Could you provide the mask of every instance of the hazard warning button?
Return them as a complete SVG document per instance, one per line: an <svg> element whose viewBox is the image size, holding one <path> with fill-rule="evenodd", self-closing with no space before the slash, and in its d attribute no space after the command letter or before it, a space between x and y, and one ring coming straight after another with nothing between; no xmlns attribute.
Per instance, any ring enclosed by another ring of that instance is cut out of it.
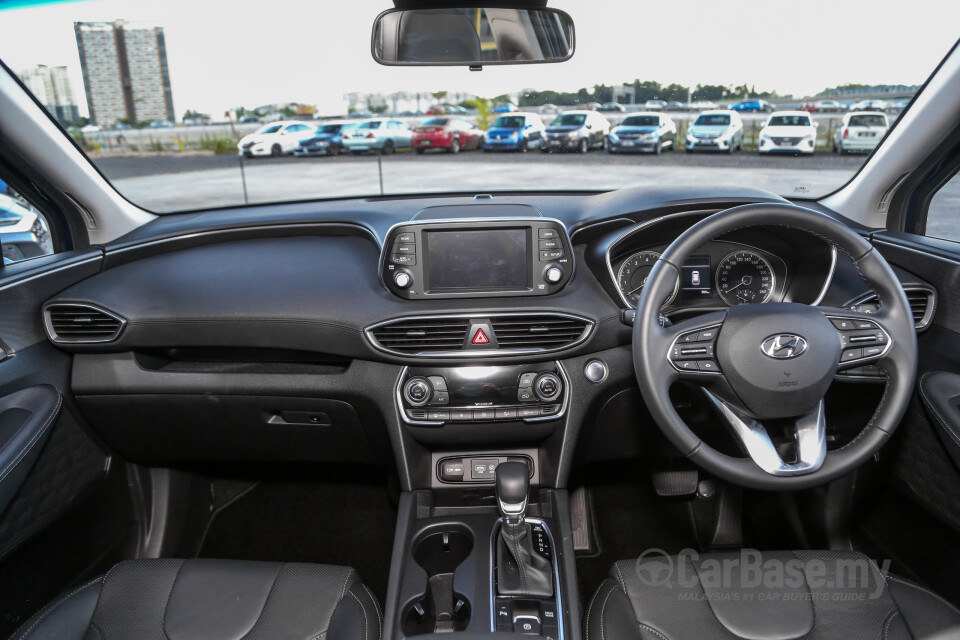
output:
<svg viewBox="0 0 960 640"><path fill-rule="evenodd" d="M471 319L469 323L463 344L465 349L475 350L482 349L497 349L497 340L491 324L490 320L486 318L480 319Z"/></svg>
<svg viewBox="0 0 960 640"><path fill-rule="evenodd" d="M489 340L484 332L482 328L478 328L475 333L471 341L471 343L475 345L479 345L488 344Z"/></svg>

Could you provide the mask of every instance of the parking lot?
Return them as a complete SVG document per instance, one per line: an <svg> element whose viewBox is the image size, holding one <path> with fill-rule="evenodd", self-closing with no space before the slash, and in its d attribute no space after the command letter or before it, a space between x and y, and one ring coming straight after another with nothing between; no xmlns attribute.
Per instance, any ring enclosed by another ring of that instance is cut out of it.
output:
<svg viewBox="0 0 960 640"><path fill-rule="evenodd" d="M285 157L243 161L249 203L380 194L379 160L382 166L384 194L460 191L474 192L516 190L604 190L636 185L696 185L713 184L756 186L789 196L820 196L844 184L862 163L864 157L819 153L811 157L762 156L749 152L721 154L665 152L661 155L613 155L598 151L587 154L491 153L472 151L454 155L443 153L350 156L305 158ZM126 197L148 208L160 211L244 204L239 158L228 155L196 154L147 154L98 156L93 161Z"/></svg>

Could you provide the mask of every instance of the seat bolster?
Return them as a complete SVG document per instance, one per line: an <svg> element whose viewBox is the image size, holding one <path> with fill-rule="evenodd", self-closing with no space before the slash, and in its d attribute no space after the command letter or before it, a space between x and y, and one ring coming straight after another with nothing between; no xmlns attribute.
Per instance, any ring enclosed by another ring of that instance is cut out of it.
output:
<svg viewBox="0 0 960 640"><path fill-rule="evenodd" d="M629 598L617 581L611 578L607 578L603 581L590 604L587 610L587 617L585 622L586 632L586 640L625 640L640 639L646 637L637 622L634 610ZM659 635L651 631L648 637L655 638Z"/></svg>
<svg viewBox="0 0 960 640"><path fill-rule="evenodd" d="M44 607L32 617L12 636L10 640L82 640L96 608L103 581L103 575L80 586Z"/></svg>
<svg viewBox="0 0 960 640"><path fill-rule="evenodd" d="M946 632L942 637L955 637L960 635L960 611L938 595L916 584L899 577L888 574L886 578L888 588L913 638L920 640L938 638Z"/></svg>
<svg viewBox="0 0 960 640"><path fill-rule="evenodd" d="M335 608L329 624L325 640L380 640L382 635L383 615L378 602L369 589L361 583L356 582L346 590L344 595Z"/></svg>

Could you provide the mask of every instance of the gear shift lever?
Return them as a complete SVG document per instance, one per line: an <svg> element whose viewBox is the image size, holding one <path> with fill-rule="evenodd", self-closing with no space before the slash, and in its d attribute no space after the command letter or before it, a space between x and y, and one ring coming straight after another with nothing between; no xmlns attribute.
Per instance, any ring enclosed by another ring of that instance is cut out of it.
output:
<svg viewBox="0 0 960 640"><path fill-rule="evenodd" d="M496 469L496 492L498 506L501 514L509 524L514 525L523 524L528 501L529 481L529 470L527 464L520 462L505 462L498 465Z"/></svg>
<svg viewBox="0 0 960 640"><path fill-rule="evenodd" d="M498 507L503 518L500 529L496 553L497 577L497 593L504 596L549 597L553 595L553 575L551 563L533 550L530 527L525 521L529 487L529 467L523 462L503 462L496 467L496 491Z"/></svg>

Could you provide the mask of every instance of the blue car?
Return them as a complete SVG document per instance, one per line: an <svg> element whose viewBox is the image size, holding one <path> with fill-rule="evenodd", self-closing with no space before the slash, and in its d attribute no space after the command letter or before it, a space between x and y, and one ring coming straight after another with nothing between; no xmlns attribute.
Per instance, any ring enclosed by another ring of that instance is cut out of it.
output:
<svg viewBox="0 0 960 640"><path fill-rule="evenodd" d="M301 141L294 151L294 155L303 157L324 155L337 156L343 149L343 133L355 128L358 122L329 122L318 127L314 136Z"/></svg>
<svg viewBox="0 0 960 640"><path fill-rule="evenodd" d="M745 99L731 106L731 110L742 112L774 112L774 107L768 102L761 99Z"/></svg>
<svg viewBox="0 0 960 640"><path fill-rule="evenodd" d="M538 114L518 112L500 116L484 134L483 145L483 151L519 151L524 152L531 148L540 148L545 126Z"/></svg>

